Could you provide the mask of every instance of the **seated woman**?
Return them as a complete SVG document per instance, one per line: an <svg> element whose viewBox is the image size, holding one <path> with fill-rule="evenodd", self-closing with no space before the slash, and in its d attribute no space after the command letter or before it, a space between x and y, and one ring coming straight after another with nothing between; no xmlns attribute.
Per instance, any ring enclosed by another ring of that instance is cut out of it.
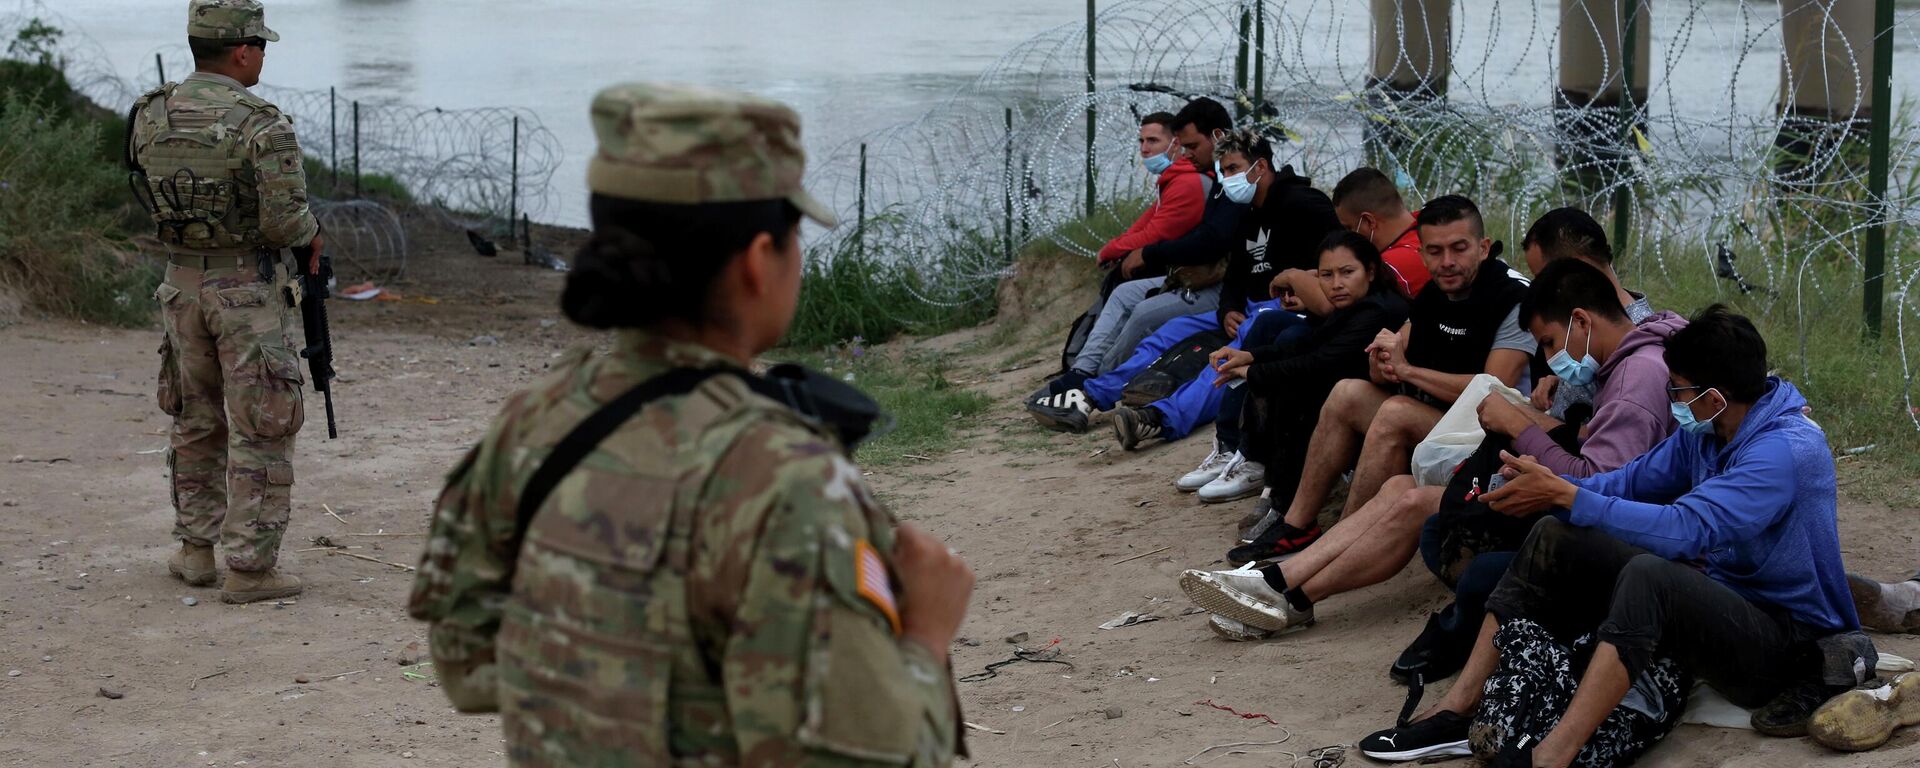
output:
<svg viewBox="0 0 1920 768"><path fill-rule="evenodd" d="M1366 349L1381 330L1399 328L1408 318L1408 304L1399 294L1396 272L1382 263L1380 252L1366 237L1344 229L1328 235L1321 243L1318 259L1319 285L1331 310L1327 315L1308 319L1308 333L1280 343L1247 350L1223 349L1215 354L1216 387L1243 381L1248 392L1248 407L1241 409L1241 456L1265 466L1270 486L1291 488L1296 485L1299 468L1322 406L1338 380L1368 377Z"/></svg>

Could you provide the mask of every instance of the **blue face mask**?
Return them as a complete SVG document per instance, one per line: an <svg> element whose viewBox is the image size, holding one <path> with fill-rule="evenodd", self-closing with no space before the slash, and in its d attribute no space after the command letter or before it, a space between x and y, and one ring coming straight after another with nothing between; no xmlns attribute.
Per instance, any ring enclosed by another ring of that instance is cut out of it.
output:
<svg viewBox="0 0 1920 768"><path fill-rule="evenodd" d="M1157 177L1166 171L1173 163L1173 159L1166 153L1160 153L1144 159L1145 168L1152 175Z"/></svg>
<svg viewBox="0 0 1920 768"><path fill-rule="evenodd" d="M1568 332L1561 349L1547 362L1553 374L1569 385L1583 387L1590 385L1597 376L1599 365L1591 354L1591 326L1589 326L1586 342L1586 350L1579 361L1575 361L1568 351L1571 331L1571 320L1569 320Z"/></svg>
<svg viewBox="0 0 1920 768"><path fill-rule="evenodd" d="M1222 176L1219 164L1216 159L1216 176L1221 176L1220 182L1224 196L1233 202L1240 204L1247 204L1252 202L1257 191L1256 183L1248 180L1246 172L1229 176Z"/></svg>
<svg viewBox="0 0 1920 768"><path fill-rule="evenodd" d="M1691 404L1705 395L1710 388L1694 398L1685 402L1674 402L1670 403L1671 412L1678 426L1684 431L1691 434L1704 434L1710 430L1714 419L1724 410L1724 406L1712 416L1705 420L1696 419L1691 409Z"/></svg>

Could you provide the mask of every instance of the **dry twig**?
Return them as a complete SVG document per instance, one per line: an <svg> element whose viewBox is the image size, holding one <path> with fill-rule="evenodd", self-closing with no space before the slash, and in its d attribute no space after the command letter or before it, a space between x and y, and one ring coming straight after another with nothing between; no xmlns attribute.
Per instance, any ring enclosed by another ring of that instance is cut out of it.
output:
<svg viewBox="0 0 1920 768"><path fill-rule="evenodd" d="M1168 545L1148 552L1142 553L1115 561L1111 564L1119 564L1142 558L1163 552L1172 547Z"/></svg>
<svg viewBox="0 0 1920 768"><path fill-rule="evenodd" d="M413 566L382 560L367 556L344 551L341 549L330 549L325 550L330 554L346 556L362 560L381 564L411 572L417 569Z"/></svg>

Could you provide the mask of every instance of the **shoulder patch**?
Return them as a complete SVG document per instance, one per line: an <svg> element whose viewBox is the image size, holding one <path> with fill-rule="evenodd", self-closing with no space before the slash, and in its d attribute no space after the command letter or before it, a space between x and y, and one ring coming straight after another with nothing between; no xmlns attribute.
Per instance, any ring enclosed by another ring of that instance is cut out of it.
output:
<svg viewBox="0 0 1920 768"><path fill-rule="evenodd" d="M295 134L291 131L280 131L269 134L269 150L275 153L288 153L299 154L299 148Z"/></svg>
<svg viewBox="0 0 1920 768"><path fill-rule="evenodd" d="M896 636L900 635L903 630L896 599L891 586L891 577L882 558L869 541L863 538L855 543L858 587L858 593L886 616Z"/></svg>

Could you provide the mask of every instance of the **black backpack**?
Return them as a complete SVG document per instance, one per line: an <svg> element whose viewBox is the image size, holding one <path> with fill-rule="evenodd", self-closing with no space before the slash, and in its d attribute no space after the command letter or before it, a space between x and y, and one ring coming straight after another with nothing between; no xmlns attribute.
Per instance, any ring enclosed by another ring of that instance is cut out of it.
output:
<svg viewBox="0 0 1920 768"><path fill-rule="evenodd" d="M1167 397L1184 384L1197 378L1206 370L1212 353L1230 343L1231 339L1220 329L1211 329L1190 335L1170 347L1147 368L1134 376L1123 389L1121 403L1129 407L1139 408Z"/></svg>
<svg viewBox="0 0 1920 768"><path fill-rule="evenodd" d="M1124 279L1117 267L1107 270L1102 279L1099 294L1087 311L1076 317L1071 325L1065 342L1062 348L1060 368L1056 375L1063 375L1071 371L1073 363L1083 349L1090 331L1097 320L1111 294Z"/></svg>

